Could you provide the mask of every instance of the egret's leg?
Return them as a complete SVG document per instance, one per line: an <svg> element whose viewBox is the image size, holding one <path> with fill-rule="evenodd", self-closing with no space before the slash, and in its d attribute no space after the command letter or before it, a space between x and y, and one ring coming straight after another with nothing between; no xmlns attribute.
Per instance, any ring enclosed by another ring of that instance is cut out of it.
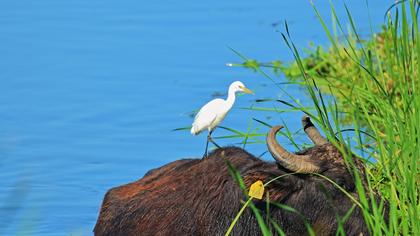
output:
<svg viewBox="0 0 420 236"><path fill-rule="evenodd" d="M207 154L208 150L209 139L209 135L208 135L206 144L206 148L204 153L203 158L207 157L207 156L208 152Z"/></svg>
<svg viewBox="0 0 420 236"><path fill-rule="evenodd" d="M204 152L203 158L207 157L208 155L208 147L209 141L213 144L218 148L222 148L216 143L215 143L211 137L211 135L213 131L209 131L207 138L205 153Z"/></svg>
<svg viewBox="0 0 420 236"><path fill-rule="evenodd" d="M211 135L213 131L211 131L210 133L209 131L208 139L211 143L212 141L212 145L213 144L218 148L222 148L216 143L215 143L211 136Z"/></svg>

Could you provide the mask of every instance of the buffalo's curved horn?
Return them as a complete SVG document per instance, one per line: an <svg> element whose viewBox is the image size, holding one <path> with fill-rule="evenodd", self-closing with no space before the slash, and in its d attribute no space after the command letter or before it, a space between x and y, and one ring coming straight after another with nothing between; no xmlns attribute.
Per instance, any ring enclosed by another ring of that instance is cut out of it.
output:
<svg viewBox="0 0 420 236"><path fill-rule="evenodd" d="M318 173L321 168L311 161L310 156L306 155L299 155L291 153L284 149L276 140L276 133L284 126L273 126L270 130L267 136L267 143L268 149L278 164L291 171L299 173Z"/></svg>
<svg viewBox="0 0 420 236"><path fill-rule="evenodd" d="M328 141L328 140L323 137L319 132L318 130L311 121L309 116L307 116L305 115L302 119L302 125L304 129L304 130L307 135L315 145L321 145L329 142Z"/></svg>

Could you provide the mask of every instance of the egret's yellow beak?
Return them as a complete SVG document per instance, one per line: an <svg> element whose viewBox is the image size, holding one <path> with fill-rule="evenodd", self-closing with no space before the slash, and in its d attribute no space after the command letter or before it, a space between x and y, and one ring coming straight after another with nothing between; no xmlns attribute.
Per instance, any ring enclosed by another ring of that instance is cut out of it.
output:
<svg viewBox="0 0 420 236"><path fill-rule="evenodd" d="M251 90L245 87L241 86L240 87L244 93L250 94L254 94L255 93Z"/></svg>

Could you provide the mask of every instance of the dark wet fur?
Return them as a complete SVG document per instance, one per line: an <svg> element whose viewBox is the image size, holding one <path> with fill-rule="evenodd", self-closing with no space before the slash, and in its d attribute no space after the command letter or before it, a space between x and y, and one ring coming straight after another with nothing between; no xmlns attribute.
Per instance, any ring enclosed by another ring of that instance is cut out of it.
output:
<svg viewBox="0 0 420 236"><path fill-rule="evenodd" d="M285 170L279 169L276 163L264 161L253 156L242 149L234 147L227 147L215 151L204 159L187 159L175 161L164 166L150 171L141 179L135 182L109 190L106 195L94 231L96 235L128 236L137 235L224 235L232 221L242 207L241 199L246 199L243 193L229 173L225 160L229 161L239 171L248 187L256 180L268 181L275 177L285 174ZM336 215L343 217L353 204L348 197L330 183L319 177L308 174L297 174L282 178L269 185L266 189L269 193L270 201L287 205L299 211L312 226L317 235L334 235L337 228ZM322 174L335 181L357 198L352 176L350 175L340 154L330 143L308 149L301 153L308 154L317 159L324 166ZM269 215L277 222L287 235L306 235L307 231L300 216L271 205ZM232 235L262 235L254 214L250 209L246 209L235 226ZM347 235L369 235L361 211L356 207L344 226ZM254 200L255 205L260 209L265 219L267 214L265 200ZM363 172L363 165L356 160L357 167Z"/></svg>

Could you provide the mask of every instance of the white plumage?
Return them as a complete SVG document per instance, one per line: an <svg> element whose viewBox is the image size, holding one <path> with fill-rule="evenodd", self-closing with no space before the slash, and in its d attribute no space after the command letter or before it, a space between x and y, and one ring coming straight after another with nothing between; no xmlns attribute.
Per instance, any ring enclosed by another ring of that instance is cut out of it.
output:
<svg viewBox="0 0 420 236"><path fill-rule="evenodd" d="M211 138L211 133L216 127L226 116L234 104L237 92L242 92L252 94L252 91L245 87L243 83L239 81L235 81L229 86L228 95L226 100L219 98L212 100L203 106L197 114L192 125L191 132L194 136L198 134L204 130L207 129L209 133L208 136L205 155L207 154L208 142L210 141L216 145Z"/></svg>
<svg viewBox="0 0 420 236"><path fill-rule="evenodd" d="M229 110L230 110L232 106L229 107L227 103L224 99L215 99L209 102L203 106L197 114L194 120L191 131L192 135L196 135L205 129L208 129L209 132L215 128L224 118Z"/></svg>

